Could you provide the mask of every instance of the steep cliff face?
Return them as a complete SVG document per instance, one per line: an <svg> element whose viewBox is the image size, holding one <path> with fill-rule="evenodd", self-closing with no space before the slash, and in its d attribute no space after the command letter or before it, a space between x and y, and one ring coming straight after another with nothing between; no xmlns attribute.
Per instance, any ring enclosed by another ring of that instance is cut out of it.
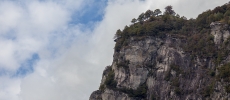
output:
<svg viewBox="0 0 230 100"><path fill-rule="evenodd" d="M144 37L132 37L128 39L126 45L121 47L120 51L114 53L114 59L111 66L107 66L103 73L100 89L92 93L89 100L171 100L201 100L205 99L220 100L230 99L230 91L228 69L229 71L228 64L230 61L230 55L227 55L221 58L221 60L217 63L217 58L213 57L209 57L203 58L198 55L194 56L189 52L183 49L187 44L186 38L180 38L176 36L168 35L164 38L160 38L148 36ZM215 22L210 25L211 29L210 35L214 37L212 41L216 42L214 44L220 51L224 48L227 52L230 50L228 45L229 37L229 27L228 25Z"/></svg>

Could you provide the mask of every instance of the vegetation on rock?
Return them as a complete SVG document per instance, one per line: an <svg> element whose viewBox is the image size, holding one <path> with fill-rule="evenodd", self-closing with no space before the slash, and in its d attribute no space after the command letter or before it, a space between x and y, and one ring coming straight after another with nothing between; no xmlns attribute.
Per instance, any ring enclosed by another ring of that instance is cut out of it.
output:
<svg viewBox="0 0 230 100"><path fill-rule="evenodd" d="M122 46L124 46L128 38L136 36L140 37L143 36L152 36L161 38L165 38L167 34L168 35L171 35L176 36L181 38L185 38L187 45L184 47L185 51L192 52L193 55L199 55L202 57L218 57L215 54L216 49L213 42L213 38L214 37L209 34L210 30L210 26L211 22L215 22L217 21L221 23L230 24L230 4L225 4L225 5L217 7L213 10L208 10L199 15L196 19L191 19L187 20L187 18L183 16L181 18L180 15L175 13L172 6L169 6L165 7L165 11L163 15L158 15L162 12L158 9L157 8L154 12L150 10L148 10L144 13L140 14L138 18L136 20L135 18L131 21L133 24L129 26L125 26L125 27L121 32L120 28L116 33L114 38L116 42L115 49L116 52L119 52Z"/></svg>
<svg viewBox="0 0 230 100"><path fill-rule="evenodd" d="M106 87L112 89L116 87L117 83L114 79L114 74L115 76L114 72L110 66L109 68L109 72L107 76L106 75L106 79L104 83Z"/></svg>

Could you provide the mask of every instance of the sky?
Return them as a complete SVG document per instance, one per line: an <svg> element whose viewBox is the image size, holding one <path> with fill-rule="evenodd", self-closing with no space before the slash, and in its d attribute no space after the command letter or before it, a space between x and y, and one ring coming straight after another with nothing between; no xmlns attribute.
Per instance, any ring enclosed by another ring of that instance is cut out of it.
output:
<svg viewBox="0 0 230 100"><path fill-rule="evenodd" d="M172 5L176 13L187 18L195 18L202 12L224 4L228 2L228 0L0 0L0 75L0 100L88 100L91 93L99 88L103 70L107 66L112 64L114 47L115 43L113 40L114 35L117 29L123 29L125 25L130 25L131 18L137 18L139 14L149 9L154 10L158 8L164 11L164 7L168 5Z"/></svg>

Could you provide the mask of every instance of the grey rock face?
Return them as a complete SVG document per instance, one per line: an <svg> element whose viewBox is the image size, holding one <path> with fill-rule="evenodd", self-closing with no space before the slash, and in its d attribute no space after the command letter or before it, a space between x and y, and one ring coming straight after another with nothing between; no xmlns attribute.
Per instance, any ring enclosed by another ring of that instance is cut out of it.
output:
<svg viewBox="0 0 230 100"><path fill-rule="evenodd" d="M191 55L183 50L182 45L184 44L184 40L179 38L175 38L167 34L167 38L162 39L154 37L146 37L139 40L138 37L133 37L128 39L127 45L122 47L120 51L114 53L114 59L111 67L106 67L103 74L102 79L101 86L104 86L104 89L93 92L90 97L90 100L210 100L221 100L230 99L230 94L227 93L224 86L229 83L224 83L223 81L219 81L214 78L216 76L210 76L209 71L217 69L213 58L207 58L191 57ZM221 44L227 40L230 35L228 30L228 26L220 23L211 23L211 33L214 37L214 41L217 46ZM117 83L114 88L110 88L105 86L109 71L107 69L112 68L114 75L114 79ZM145 96L135 95L129 93L131 89L132 91L139 90L142 85L147 86ZM225 60L225 63L230 61L230 56Z"/></svg>
<svg viewBox="0 0 230 100"><path fill-rule="evenodd" d="M152 38L147 38L143 41L135 41L134 43L134 38L132 38L129 40L130 44L126 47L122 48L120 52L117 52L113 55L115 55L114 59L118 62L113 63L113 65L112 65L115 72L115 79L118 83L118 87L124 87L128 88L137 89L138 86L143 83L147 80L147 76L149 72L149 70L146 65L148 65L146 64L152 65L155 63L155 59L154 56L157 52L157 51L160 46L161 40ZM118 67L117 63L120 63L125 61L129 61L128 68L124 69L123 65Z"/></svg>
<svg viewBox="0 0 230 100"><path fill-rule="evenodd" d="M210 26L212 29L211 28L211 33L214 37L214 40L215 44L220 45L225 41L227 40L230 35L228 28L229 30L229 26L228 25L217 22L212 22L210 25Z"/></svg>
<svg viewBox="0 0 230 100"><path fill-rule="evenodd" d="M99 90L95 91L91 94L90 99L91 100L102 100L101 92L102 91Z"/></svg>
<svg viewBox="0 0 230 100"><path fill-rule="evenodd" d="M106 89L102 95L102 100L132 100L128 97L129 96L125 94L120 92L107 89Z"/></svg>

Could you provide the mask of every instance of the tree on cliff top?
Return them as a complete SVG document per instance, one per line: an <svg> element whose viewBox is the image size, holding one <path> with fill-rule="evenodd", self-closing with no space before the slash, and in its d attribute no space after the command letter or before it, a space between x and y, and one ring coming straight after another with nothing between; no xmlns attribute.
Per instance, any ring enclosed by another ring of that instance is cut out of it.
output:
<svg viewBox="0 0 230 100"><path fill-rule="evenodd" d="M145 19L149 19L152 15L153 17L154 12L151 10L147 10L145 13Z"/></svg>
<svg viewBox="0 0 230 100"><path fill-rule="evenodd" d="M175 15L175 11L174 11L172 6L170 5L165 7L165 11L164 14L167 15Z"/></svg>
<svg viewBox="0 0 230 100"><path fill-rule="evenodd" d="M157 16L162 13L160 10L161 9L157 9L154 11L154 15Z"/></svg>

